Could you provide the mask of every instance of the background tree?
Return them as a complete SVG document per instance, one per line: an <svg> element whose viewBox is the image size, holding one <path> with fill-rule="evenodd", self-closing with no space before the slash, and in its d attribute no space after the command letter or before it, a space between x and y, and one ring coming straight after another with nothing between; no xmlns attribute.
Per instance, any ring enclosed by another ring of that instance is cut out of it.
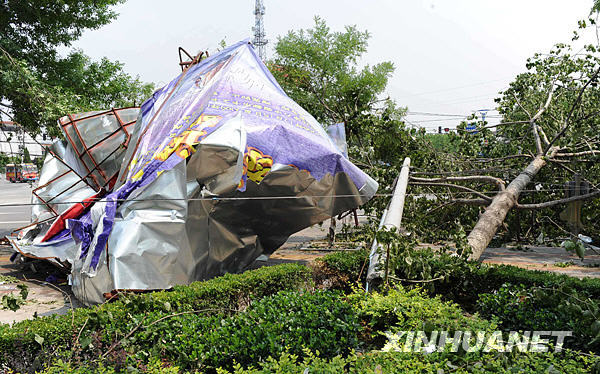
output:
<svg viewBox="0 0 600 374"><path fill-rule="evenodd" d="M73 112L139 104L152 93L153 85L143 83L137 78L133 78L124 72L120 63L103 59L99 62L93 62L80 51L73 51L66 57L60 55L57 48L70 46L87 29L96 29L108 23L117 16L111 8L124 0L67 0L52 2L37 0L23 1L4 1L0 3L0 109L2 113L23 126L30 132L37 133L44 127L55 137L61 133L56 126L56 121L60 116Z"/></svg>
<svg viewBox="0 0 600 374"><path fill-rule="evenodd" d="M335 123L344 122L350 136L362 135L363 130L360 117L370 113L382 102L379 96L383 92L394 69L392 62L384 62L371 66L359 67L360 58L367 49L369 33L365 31L359 31L356 26L346 26L344 32L332 32L322 18L316 17L314 28L305 30L291 31L283 37L279 38L275 47L275 55L270 64L272 72L287 93L325 126Z"/></svg>
<svg viewBox="0 0 600 374"><path fill-rule="evenodd" d="M23 149L23 162L26 163L31 163L31 157L28 149L26 147L24 148Z"/></svg>
<svg viewBox="0 0 600 374"><path fill-rule="evenodd" d="M273 59L268 64L271 71L287 94L309 112L325 127L340 122L345 124L350 158L354 162L368 171L380 184L380 192L391 191L391 185L406 155L413 157L413 165L421 166L435 161L427 151L429 146L424 131L407 128L402 118L406 110L384 95L385 89L394 69L392 62L383 62L370 66L361 66L361 59L367 51L369 35L368 31L361 31L355 26L346 26L343 31L332 31L321 18L316 17L313 28L288 32L285 36L278 38ZM386 205L386 199L374 199L367 208L382 207Z"/></svg>

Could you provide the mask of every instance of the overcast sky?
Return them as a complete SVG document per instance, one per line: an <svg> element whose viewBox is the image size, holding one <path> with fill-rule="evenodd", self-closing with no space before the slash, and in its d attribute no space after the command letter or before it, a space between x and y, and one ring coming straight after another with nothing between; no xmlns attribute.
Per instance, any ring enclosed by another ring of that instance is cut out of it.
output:
<svg viewBox="0 0 600 374"><path fill-rule="evenodd" d="M526 59L536 52L547 52L556 42L568 42L579 20L587 17L592 4L591 0L344 0L265 0L266 12L264 22L270 49L278 37L291 29L309 28L314 24L313 17L318 14L335 30L342 30L344 25L355 25L371 33L369 48L362 62L370 64L391 60L397 68L387 90L390 97L413 112L466 115L476 110L494 108L493 98L519 73L524 71ZM114 22L100 29L86 32L75 46L94 58L106 57L123 62L128 73L162 85L174 78L179 73L177 49L180 45L191 52L203 50L215 51L223 37L229 45L252 35L254 0L188 1L166 0L130 0L114 9L120 14ZM439 127L454 127L461 118L409 114L407 120L431 129Z"/></svg>

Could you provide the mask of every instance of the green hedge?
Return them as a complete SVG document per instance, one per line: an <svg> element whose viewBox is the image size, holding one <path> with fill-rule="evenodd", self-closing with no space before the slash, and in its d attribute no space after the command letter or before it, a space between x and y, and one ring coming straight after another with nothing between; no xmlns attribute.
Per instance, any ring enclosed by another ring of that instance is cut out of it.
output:
<svg viewBox="0 0 600 374"><path fill-rule="evenodd" d="M517 330L528 330L549 331L553 330L572 331L573 337L567 339L565 343L566 346L584 351L600 352L600 300L587 297L569 286L553 287L530 287L505 283L496 291L479 295L477 310L484 316L493 316L499 319L501 328L506 331Z"/></svg>
<svg viewBox="0 0 600 374"><path fill-rule="evenodd" d="M337 355L347 355L353 349L357 349L360 326L354 309L340 298L338 293L329 291L318 291L314 293L293 291L284 291L254 302L244 311L231 316L215 315L209 317L191 314L181 315L162 322L140 332L131 338L128 347L143 363L145 356L160 357L183 368L210 371L221 366L231 368L234 362L246 365L263 361L271 355L277 356L285 352L302 354L304 346L319 351L323 357L333 357Z"/></svg>
<svg viewBox="0 0 600 374"><path fill-rule="evenodd" d="M144 295L120 301L129 310L144 310L144 314L131 314L125 329L119 330L119 338L139 325L143 326L127 337L114 356L107 357L98 368L81 355L71 363L55 362L45 373L73 372L82 373L102 372L109 374L123 370L156 373L171 373L183 370L241 374L258 373L319 373L402 373L438 372L513 373L563 372L568 373L591 372L597 367L598 359L567 350L560 353L534 353L434 352L430 354L370 351L389 345L384 333L411 330L431 331L436 330L494 331L497 322L466 314L457 304L442 300L441 296L429 297L423 290L398 287L382 293L351 292L344 296L335 292L281 292L261 298L256 292L253 302L239 303L240 294L228 304L239 312L229 313L221 309L212 314L196 313L198 308L214 307L200 301L193 309L181 304L178 314L173 314L174 307L163 303L175 303L175 298L165 301L163 293L153 294L154 304L146 299L152 295ZM296 289L308 282L309 270L305 269L291 272L297 275ZM108 349L100 345L90 349L89 360L95 360ZM262 269L262 278L283 271L279 268ZM113 327L103 332L101 338L116 332ZM359 349L363 354L353 354L351 349ZM296 279L278 275L277 279ZM338 261L340 268L348 264ZM148 305L156 305L156 309L148 309ZM278 281L274 284L283 287Z"/></svg>
<svg viewBox="0 0 600 374"><path fill-rule="evenodd" d="M355 306L362 321L373 331L377 333L385 331L395 332L400 331L455 331L459 330L474 331L494 331L497 327L496 322L480 318L477 314L468 315L455 303L443 300L439 297L430 297L418 289L405 289L400 288L390 289L383 293L374 292L370 293L359 292L348 295L349 301ZM373 348L381 349L381 345Z"/></svg>
<svg viewBox="0 0 600 374"><path fill-rule="evenodd" d="M347 282L353 283L357 281L365 283L367 273L369 252L362 250L358 250L356 251L347 251L333 252L328 254L323 257L316 260L318 264L322 266L326 273L324 276L329 277L337 275Z"/></svg>
<svg viewBox="0 0 600 374"><path fill-rule="evenodd" d="M426 286L430 293L455 302L468 312L478 312L487 318L495 318L500 321L499 326L503 331L520 330L565 330L573 332L573 337L566 340L566 346L587 351L600 352L600 279L590 278L580 279L561 274L536 270L530 270L508 265L487 265L427 249L413 250L407 253L412 257L411 263L421 263L428 269L429 280L443 275L442 279L417 285ZM353 279L363 266L363 259L367 252L362 251L349 256L344 253L334 253L319 259L326 272L339 272L338 279ZM410 265L396 259L393 274L402 279L411 279L410 274L415 269L405 269ZM410 286L410 282L403 285Z"/></svg>
<svg viewBox="0 0 600 374"><path fill-rule="evenodd" d="M280 266L266 267L236 275L230 274L202 282L195 282L188 286L176 286L171 290L124 297L118 301L87 309L77 309L65 315L43 317L17 323L12 326L0 325L0 369L7 366L19 370L40 367L42 363L54 359L52 352L68 351L81 345L88 345L92 339L97 347L105 343L105 348L117 337L122 337L142 321L146 323L153 322L145 315L150 312L152 317L157 319L172 313L209 309L206 314L221 312L227 314L245 307L253 300L276 293L282 290L297 290L305 287L312 282L312 272L304 266L295 264L285 264Z"/></svg>
<svg viewBox="0 0 600 374"><path fill-rule="evenodd" d="M596 278L587 278L581 279L565 275L552 272L535 270L530 270L508 265L497 265L489 266L483 267L479 278L487 283L481 285L481 289L489 291L499 289L501 285L505 283L520 284L527 286L534 286L555 287L561 285L565 285L596 299L600 299L600 279Z"/></svg>
<svg viewBox="0 0 600 374"><path fill-rule="evenodd" d="M476 373L480 374L489 373L528 373L532 374L545 373L562 373L573 374L585 372L596 372L597 360L571 351L566 351L560 354L546 353L527 354L523 353L512 357L504 355L490 354L484 354L476 358L454 361L443 354L424 354L393 352L375 352L359 355L353 355L346 358L338 357L331 359L326 359L313 355L306 355L303 359L295 355L283 354L277 359L272 358L253 367L243 368L240 364L232 371L220 370L218 374L266 374L270 373L287 374L315 373L328 374L339 374L346 373L350 374L441 373Z"/></svg>
<svg viewBox="0 0 600 374"><path fill-rule="evenodd" d="M505 283L530 287L535 286L553 288L566 286L595 299L600 299L600 279L592 278L579 279L562 274L544 271L525 269L509 265L488 265L473 261L468 261L456 256L451 256L445 253L437 253L429 249L414 250L412 255L425 257L433 275L444 274L445 279L431 283L431 291L447 299L457 302L470 311L475 305L479 294L492 292L499 289ZM318 259L325 269L335 273L353 283L357 280L368 254L367 250L352 252L335 252ZM395 270L396 275L406 280L404 268L400 267ZM360 280L364 281L366 266Z"/></svg>
<svg viewBox="0 0 600 374"><path fill-rule="evenodd" d="M339 356L328 359L306 351L302 358L295 354L284 353L275 359L271 357L260 363L246 367L237 363L233 369L218 369L217 374L296 374L309 373L332 374L350 374L459 373L503 373L522 373L526 374L551 373L577 374L584 372L596 372L597 360L569 351L557 355L552 353L520 354L514 357L510 357L487 354L475 360L462 362L453 362L447 358L434 353L428 355L394 352L374 352L358 355L351 355L345 358ZM78 366L60 361L39 374L61 374L65 373L82 374L114 374L119 372L112 367L102 367ZM150 365L129 371L134 372L142 372L150 374L173 374L182 372L179 367L172 367L157 361Z"/></svg>

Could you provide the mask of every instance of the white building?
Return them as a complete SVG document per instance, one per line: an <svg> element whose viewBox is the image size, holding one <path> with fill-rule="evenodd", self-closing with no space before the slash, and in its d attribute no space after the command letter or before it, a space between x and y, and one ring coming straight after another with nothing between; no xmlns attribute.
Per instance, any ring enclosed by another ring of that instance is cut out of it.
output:
<svg viewBox="0 0 600 374"><path fill-rule="evenodd" d="M52 141L49 136L37 135L34 140L28 133L24 132L20 126L10 121L2 121L0 124L0 152L7 155L18 156L22 156L24 147L28 149L31 159L45 156L43 146L51 145Z"/></svg>

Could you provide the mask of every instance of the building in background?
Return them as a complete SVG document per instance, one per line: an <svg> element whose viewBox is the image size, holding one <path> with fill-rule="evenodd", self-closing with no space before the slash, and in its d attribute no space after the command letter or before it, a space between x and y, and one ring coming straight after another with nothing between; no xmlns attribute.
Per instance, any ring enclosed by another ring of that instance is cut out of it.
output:
<svg viewBox="0 0 600 374"><path fill-rule="evenodd" d="M30 156L31 160L44 157L45 152L43 147L50 145L52 141L49 136L40 134L33 138L27 133L17 124L11 121L2 121L0 124L0 152L8 156L16 156L22 158L24 155L24 149L27 149Z"/></svg>

